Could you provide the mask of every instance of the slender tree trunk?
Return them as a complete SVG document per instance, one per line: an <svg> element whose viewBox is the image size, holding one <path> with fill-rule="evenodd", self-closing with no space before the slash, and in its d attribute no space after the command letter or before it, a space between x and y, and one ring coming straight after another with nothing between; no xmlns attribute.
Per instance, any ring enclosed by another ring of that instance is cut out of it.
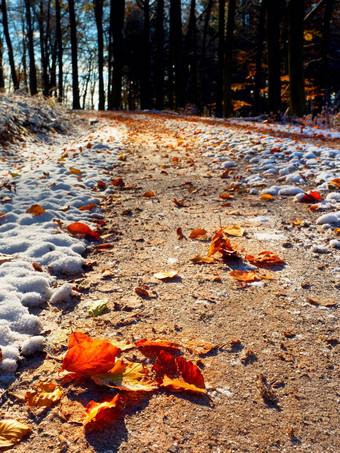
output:
<svg viewBox="0 0 340 453"><path fill-rule="evenodd" d="M205 91L205 68L206 50L207 36L210 18L212 8L214 0L208 0L208 4L206 9L204 23L202 39L199 59L198 78L197 82L198 102L198 108L200 114L205 103L205 99L204 95Z"/></svg>
<svg viewBox="0 0 340 453"><path fill-rule="evenodd" d="M3 42L1 38L0 39L0 93L4 92L5 88L4 74L3 69Z"/></svg>
<svg viewBox="0 0 340 453"><path fill-rule="evenodd" d="M253 115L256 116L259 114L259 106L261 83L262 62L263 52L263 44L265 36L265 22L267 3L268 0L261 0L260 13L258 27L258 33L256 55L256 70L254 84L254 92L253 111Z"/></svg>
<svg viewBox="0 0 340 453"><path fill-rule="evenodd" d="M98 69L99 91L99 99L98 110L105 110L105 103L104 80L103 76L104 62L104 52L103 29L103 0L94 0L94 5L96 25L97 29L98 45Z"/></svg>
<svg viewBox="0 0 340 453"><path fill-rule="evenodd" d="M181 0L170 0L170 45L172 57L170 60L175 70L175 105L176 109L185 107L185 92L183 72L183 45L182 32L181 9Z"/></svg>
<svg viewBox="0 0 340 453"><path fill-rule="evenodd" d="M222 117L223 113L223 91L224 69L224 55L225 47L224 49L225 26L225 0L219 0L219 5L218 28L218 39L217 62L217 75L216 96L216 100L215 117Z"/></svg>
<svg viewBox="0 0 340 453"><path fill-rule="evenodd" d="M280 14L281 16L280 2L268 0L267 3L267 36L268 58L268 108L270 113L277 114L281 109L281 69L280 46L279 40L280 38Z"/></svg>
<svg viewBox="0 0 340 453"><path fill-rule="evenodd" d="M19 82L16 71L14 59L13 50L8 24L7 5L5 0L2 0L1 6L3 22L2 20L3 30L5 36L8 52L9 60L11 71L11 75L14 89L17 90L19 89Z"/></svg>
<svg viewBox="0 0 340 453"><path fill-rule="evenodd" d="M186 45L187 67L187 96L186 96L189 102L197 107L198 102L197 85L197 38L196 15L196 0L191 0L190 12L189 17L188 29L186 37Z"/></svg>
<svg viewBox="0 0 340 453"><path fill-rule="evenodd" d="M60 0L56 0L55 4L56 12L56 37L58 52L58 101L61 102L63 101L63 45L62 41L61 20L61 11Z"/></svg>
<svg viewBox="0 0 340 453"><path fill-rule="evenodd" d="M37 13L39 27L40 47L41 60L42 70L43 94L46 98L49 94L49 84L48 63L48 59L46 43L44 25L44 20L47 16L47 12L45 6L46 2L42 0L40 2L40 9L38 15ZM48 33L48 29L46 29L46 37Z"/></svg>
<svg viewBox="0 0 340 453"><path fill-rule="evenodd" d="M143 35L144 43L144 65L142 69L141 76L141 94L140 98L141 104L141 109L148 109L152 108L151 91L151 73L150 50L150 0L144 0L143 4L144 14L144 31Z"/></svg>
<svg viewBox="0 0 340 453"><path fill-rule="evenodd" d="M226 36L225 66L224 77L224 116L227 117L233 115L232 96L232 71L233 59L232 55L233 51L234 40L235 18L236 0L229 0L228 7L227 29Z"/></svg>
<svg viewBox="0 0 340 453"><path fill-rule="evenodd" d="M68 0L69 11L70 25L71 46L72 60L72 82L73 104L73 109L75 110L80 109L79 82L78 81L78 61L77 38L76 21L74 0Z"/></svg>
<svg viewBox="0 0 340 453"><path fill-rule="evenodd" d="M30 92L32 96L38 93L37 84L37 80L35 60L34 47L33 34L33 30L31 12L31 0L25 0L26 17L27 27L28 48L29 60L29 82Z"/></svg>
<svg viewBox="0 0 340 453"><path fill-rule="evenodd" d="M125 6L125 0L111 0L110 7L110 30L112 50L112 60L113 66L111 78L111 84L109 104L109 108L116 110L121 109L122 97L122 85L123 63L124 52L123 51L123 42Z"/></svg>
<svg viewBox="0 0 340 453"><path fill-rule="evenodd" d="M303 116L305 112L305 105L304 74L304 59L303 50L304 28L303 24L304 16L304 0L289 0L289 50L288 58L289 70L289 77L290 81L289 88L289 113L293 116Z"/></svg>
<svg viewBox="0 0 340 453"><path fill-rule="evenodd" d="M164 108L164 29L163 25L164 19L164 0L157 0L156 21L156 47L155 70L155 87L156 109L161 110Z"/></svg>

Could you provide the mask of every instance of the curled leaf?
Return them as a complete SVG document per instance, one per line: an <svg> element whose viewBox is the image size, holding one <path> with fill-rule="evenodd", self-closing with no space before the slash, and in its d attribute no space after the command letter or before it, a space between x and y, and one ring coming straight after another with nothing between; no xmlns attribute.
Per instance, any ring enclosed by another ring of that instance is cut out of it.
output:
<svg viewBox="0 0 340 453"><path fill-rule="evenodd" d="M185 239L185 236L184 235L181 227L178 227L176 231L177 235L179 240Z"/></svg>
<svg viewBox="0 0 340 453"><path fill-rule="evenodd" d="M47 407L51 406L54 402L59 401L62 395L63 395L63 391L61 387L54 383L50 382L40 382L35 390L27 391L25 395L25 400L30 408L35 407Z"/></svg>
<svg viewBox="0 0 340 453"><path fill-rule="evenodd" d="M274 253L269 251L263 251L256 256L248 255L245 258L255 265L269 266L274 265L280 265L285 264L285 261L278 257L279 256Z"/></svg>
<svg viewBox="0 0 340 453"><path fill-rule="evenodd" d="M24 424L15 420L11 419L5 419L0 421L0 448L6 448L14 446L16 443L20 442L23 437L31 431L31 428Z"/></svg>
<svg viewBox="0 0 340 453"><path fill-rule="evenodd" d="M216 263L216 260L212 257L206 256L208 257L202 257L201 255L197 254L190 260L195 264L201 264L205 263L208 264L212 264Z"/></svg>
<svg viewBox="0 0 340 453"><path fill-rule="evenodd" d="M208 253L208 257L218 252L222 254L224 257L229 256L236 255L236 252L234 248L231 244L229 239L228 238L223 236L223 232L222 229L216 233L212 239L212 240Z"/></svg>
<svg viewBox="0 0 340 453"><path fill-rule="evenodd" d="M80 170L72 167L71 168L70 166L69 170L72 174L81 175L82 175L84 174L85 173Z"/></svg>
<svg viewBox="0 0 340 453"><path fill-rule="evenodd" d="M249 283L261 280L261 278L255 271L245 272L247 271L237 270L233 270L235 271L231 271L229 275L234 278L240 281L247 283Z"/></svg>
<svg viewBox="0 0 340 453"><path fill-rule="evenodd" d="M85 205L78 208L78 209L82 211L87 210L93 210L96 206L92 201L89 205Z"/></svg>
<svg viewBox="0 0 340 453"><path fill-rule="evenodd" d="M177 271L170 271L168 272L161 272L154 274L154 277L161 280L172 279L178 276L178 275Z"/></svg>
<svg viewBox="0 0 340 453"><path fill-rule="evenodd" d="M87 225L83 223L78 222L74 222L67 227L67 230L72 234L88 235L97 239L100 237L100 233L92 231L90 227Z"/></svg>
<svg viewBox="0 0 340 453"><path fill-rule="evenodd" d="M37 204L35 204L26 210L26 213L29 213L35 216L38 216L44 213L45 213L45 209L41 206Z"/></svg>
<svg viewBox="0 0 340 453"><path fill-rule="evenodd" d="M122 405L121 398L118 393L113 399L102 401L104 402L99 403L92 401L86 406L85 413L85 419L83 423L86 433L94 430L99 430L111 424L115 421L121 416L122 410Z"/></svg>
<svg viewBox="0 0 340 453"><path fill-rule="evenodd" d="M244 228L241 227L237 225L231 225L233 226L223 228L223 233L228 235L238 237L242 237L245 231Z"/></svg>
<svg viewBox="0 0 340 453"><path fill-rule="evenodd" d="M206 229L198 228L196 229L195 229L190 233L189 238L194 239L199 238L206 235L207 233Z"/></svg>
<svg viewBox="0 0 340 453"><path fill-rule="evenodd" d="M107 307L108 299L100 299L102 300L97 300L92 302L88 310L90 314L94 317L99 316Z"/></svg>
<svg viewBox="0 0 340 453"><path fill-rule="evenodd" d="M101 272L101 274L103 278L107 278L114 277L115 274L114 273L111 269L107 268L108 269L103 269Z"/></svg>

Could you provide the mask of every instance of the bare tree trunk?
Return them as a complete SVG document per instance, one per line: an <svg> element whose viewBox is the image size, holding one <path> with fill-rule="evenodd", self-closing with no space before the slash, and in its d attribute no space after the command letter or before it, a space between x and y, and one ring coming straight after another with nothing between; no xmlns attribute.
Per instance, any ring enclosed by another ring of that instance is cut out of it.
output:
<svg viewBox="0 0 340 453"><path fill-rule="evenodd" d="M72 59L72 82L73 104L73 109L76 110L81 108L80 105L79 86L78 77L78 58L76 21L74 0L68 0L69 11L70 23L71 47Z"/></svg>
<svg viewBox="0 0 340 453"><path fill-rule="evenodd" d="M224 47L225 25L225 0L219 0L219 6L218 29L218 39L217 74L216 97L216 101L215 116L222 117L223 113L223 91L224 69Z"/></svg>
<svg viewBox="0 0 340 453"><path fill-rule="evenodd" d="M181 9L181 0L170 0L170 47L171 59L170 57L171 66L174 66L175 74L175 105L176 109L185 107L185 92L183 72L183 45L182 32Z"/></svg>
<svg viewBox="0 0 340 453"><path fill-rule="evenodd" d="M0 93L3 92L4 92L5 88L4 74L3 69L3 42L1 38L0 39Z"/></svg>
<svg viewBox="0 0 340 453"><path fill-rule="evenodd" d="M263 43L265 35L265 21L267 4L266 4L268 0L262 0L260 8L260 13L258 27L258 33L256 55L256 68L255 81L254 92L253 111L253 115L256 116L259 114L259 106L261 83L262 62L263 50Z"/></svg>
<svg viewBox="0 0 340 453"><path fill-rule="evenodd" d="M164 108L164 28L163 24L164 20L164 0L157 0L156 21L156 47L155 70L155 87L156 109L161 110Z"/></svg>
<svg viewBox="0 0 340 453"><path fill-rule="evenodd" d="M280 36L280 2L275 2L268 0L267 3L267 35L268 57L268 106L269 112L276 114L281 110L281 69L280 46L279 42Z"/></svg>
<svg viewBox="0 0 340 453"><path fill-rule="evenodd" d="M197 38L196 15L196 0L191 0L190 13L189 18L188 29L186 37L186 42L187 72L187 82L186 86L187 92L187 98L189 102L197 106L198 102L197 83Z"/></svg>
<svg viewBox="0 0 340 453"><path fill-rule="evenodd" d="M62 41L61 22L61 13L60 0L56 0L55 4L56 10L56 38L58 50L58 101L62 103L63 97L63 45Z"/></svg>
<svg viewBox="0 0 340 453"><path fill-rule="evenodd" d="M38 93L37 84L37 80L35 60L34 50L33 33L32 21L31 12L31 0L25 0L26 15L27 29L28 47L29 61L29 82L30 92L32 96Z"/></svg>
<svg viewBox="0 0 340 453"><path fill-rule="evenodd" d="M123 62L123 55L124 57L123 46L124 20L125 10L125 0L111 0L110 5L110 43L112 47L111 54L113 61L109 62L113 67L111 65L111 82L109 104L109 108L112 109L117 110L121 108L122 96L122 84Z"/></svg>
<svg viewBox="0 0 340 453"><path fill-rule="evenodd" d="M224 116L227 117L233 115L232 96L232 66L233 62L232 60L233 44L234 38L233 40L235 25L235 18L236 0L229 0L228 9L226 40L225 62L224 81Z"/></svg>
<svg viewBox="0 0 340 453"><path fill-rule="evenodd" d="M3 20L2 23L7 46L10 65L11 70L11 74L13 85L15 90L19 90L19 82L16 71L14 59L13 50L11 39L9 32L8 21L7 9L7 5L5 0L2 0L1 7Z"/></svg>
<svg viewBox="0 0 340 453"><path fill-rule="evenodd" d="M98 110L105 110L105 103L104 80L103 76L104 62L104 53L103 30L103 0L95 0L94 3L95 18L96 22L98 42L98 69L99 91L99 99Z"/></svg>

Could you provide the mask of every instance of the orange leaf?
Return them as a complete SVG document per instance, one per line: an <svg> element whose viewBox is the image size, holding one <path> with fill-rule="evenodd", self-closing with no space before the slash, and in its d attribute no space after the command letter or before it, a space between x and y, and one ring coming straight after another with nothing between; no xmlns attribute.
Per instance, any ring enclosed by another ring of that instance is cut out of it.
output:
<svg viewBox="0 0 340 453"><path fill-rule="evenodd" d="M155 197L155 195L153 191L149 191L145 192L142 196L146 198L150 198Z"/></svg>
<svg viewBox="0 0 340 453"><path fill-rule="evenodd" d="M275 199L273 198L275 197L270 194L264 193L266 194L262 194L261 197L261 199L268 201Z"/></svg>
<svg viewBox="0 0 340 453"><path fill-rule="evenodd" d="M198 229L195 229L190 233L189 238L194 239L201 237L207 234L207 232L206 230L201 228L196 228Z"/></svg>
<svg viewBox="0 0 340 453"><path fill-rule="evenodd" d="M105 189L107 185L106 183L102 181L98 181L97 185L99 189L103 190Z"/></svg>
<svg viewBox="0 0 340 453"><path fill-rule="evenodd" d="M136 294L140 296L141 297L148 297L146 298L150 297L150 295L146 288L142 287L136 287L135 290Z"/></svg>
<svg viewBox="0 0 340 453"><path fill-rule="evenodd" d="M154 366L157 381L160 382L161 386L169 389L173 391L187 391L195 393L206 393L205 385L203 376L198 367L191 362L187 361L182 357L174 357L163 350L161 350Z"/></svg>
<svg viewBox="0 0 340 453"><path fill-rule="evenodd" d="M204 263L208 264L212 264L216 263L216 260L212 257L202 257L201 255L197 254L190 260L195 264L200 264Z"/></svg>
<svg viewBox="0 0 340 453"><path fill-rule="evenodd" d="M56 384L51 382L40 382L35 390L31 391L27 391L25 395L25 400L29 407L49 407L55 402L59 400L63 394L62 388Z"/></svg>
<svg viewBox="0 0 340 453"><path fill-rule="evenodd" d="M173 199L173 201L177 207L186 207L189 205L187 205L183 202L176 199Z"/></svg>
<svg viewBox="0 0 340 453"><path fill-rule="evenodd" d="M231 244L229 239L228 238L223 236L223 232L222 229L216 233L212 239L212 240L208 253L208 257L218 252L222 254L223 256L227 256L236 255L236 252L234 248Z"/></svg>
<svg viewBox="0 0 340 453"><path fill-rule="evenodd" d="M231 198L231 195L228 193L221 193L219 196L219 198L223 199L227 199Z"/></svg>
<svg viewBox="0 0 340 453"><path fill-rule="evenodd" d="M155 348L162 349L177 350L180 348L180 344L173 342L169 342L164 340L158 339L146 340L148 339L142 339L137 341L136 340L135 345L139 348Z"/></svg>
<svg viewBox="0 0 340 453"><path fill-rule="evenodd" d="M278 265L285 264L285 261L278 257L279 256L274 253L269 251L264 251L260 253L255 257L251 255L247 255L245 258L255 265L261 265L265 266Z"/></svg>
<svg viewBox="0 0 340 453"><path fill-rule="evenodd" d="M339 189L340 187L340 178L335 178L337 179L332 180L329 184L337 186Z"/></svg>
<svg viewBox="0 0 340 453"><path fill-rule="evenodd" d="M310 191L310 193L309 194L305 193L303 198L299 201L309 203L313 203L317 201L322 201L322 199L319 193L319 192L314 191Z"/></svg>
<svg viewBox="0 0 340 453"><path fill-rule="evenodd" d="M33 261L32 265L34 269L38 272L43 272L43 269L42 268L38 263L34 262Z"/></svg>
<svg viewBox="0 0 340 453"><path fill-rule="evenodd" d="M97 232L92 231L90 227L88 225L78 222L74 222L67 227L67 229L71 234L75 234L88 235L93 237L97 239L100 237L99 233Z"/></svg>
<svg viewBox="0 0 340 453"><path fill-rule="evenodd" d="M81 175L85 173L80 170L72 167L69 168L69 169L71 173L78 175Z"/></svg>
<svg viewBox="0 0 340 453"><path fill-rule="evenodd" d="M247 283L253 282L261 280L261 278L255 271L245 272L247 271L237 270L233 270L235 271L231 271L229 275L235 278L240 281Z"/></svg>
<svg viewBox="0 0 340 453"><path fill-rule="evenodd" d="M97 374L106 372L112 368L115 362L115 358L119 354L120 349L112 345L109 341L97 340L91 338L87 335L81 332L75 332L71 334L67 352L63 360L62 369L77 373L77 375L90 376Z"/></svg>
<svg viewBox="0 0 340 453"><path fill-rule="evenodd" d="M176 231L177 235L179 240L185 239L185 236L184 235L181 227L178 227Z"/></svg>
<svg viewBox="0 0 340 453"><path fill-rule="evenodd" d="M109 268L105 268L107 269L102 269L101 273L103 278L115 277L113 276L115 275L114 272Z"/></svg>
<svg viewBox="0 0 340 453"><path fill-rule="evenodd" d="M115 187L116 186L122 187L125 186L125 182L124 181L121 177L113 180L112 179L112 183Z"/></svg>
<svg viewBox="0 0 340 453"><path fill-rule="evenodd" d="M91 210L95 208L96 206L92 201L89 205L85 205L78 208L78 209L82 211L85 210Z"/></svg>
<svg viewBox="0 0 340 453"><path fill-rule="evenodd" d="M44 213L45 213L45 209L42 206L35 204L26 210L26 213L29 213L35 216L38 216Z"/></svg>
<svg viewBox="0 0 340 453"><path fill-rule="evenodd" d="M106 400L100 403L96 403L95 401L90 401L86 407L85 412L85 419L83 423L87 433L94 430L99 430L111 424L115 421L121 416L122 410L122 405L121 398L118 393L114 398L110 400Z"/></svg>

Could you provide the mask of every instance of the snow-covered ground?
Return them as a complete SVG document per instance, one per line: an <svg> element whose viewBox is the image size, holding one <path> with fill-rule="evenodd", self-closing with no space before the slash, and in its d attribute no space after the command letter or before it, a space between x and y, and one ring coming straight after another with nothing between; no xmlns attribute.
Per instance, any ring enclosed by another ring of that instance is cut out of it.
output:
<svg viewBox="0 0 340 453"><path fill-rule="evenodd" d="M72 291L71 285L62 285L57 276L68 276L81 272L84 261L82 256L87 244L86 240L71 236L67 231L67 226L74 222L83 222L95 231L97 225L91 221L92 216L100 214L98 206L91 211L78 209L91 203L98 204L102 195L111 191L109 171L121 163L119 157L128 145L128 137L123 123L106 123L91 136L85 134L75 142L69 143L67 137L56 134L54 142L44 143L25 133L17 119L25 116L36 123L38 133L49 120L54 129L65 132L70 125L66 117L62 119L55 107L50 105L47 110L38 106L34 114L24 99L7 108L15 112L13 118L0 119L0 127L9 122L8 130L17 130L20 135L25 137L25 142L7 145L0 149L0 341L3 359L0 363L0 376L15 372L19 358L44 348L44 337L40 335L44 327L37 316L30 313L30 309L42 306L47 302L52 304L71 295ZM228 170L244 160L248 162L247 171L238 182L248 189L251 194L269 194L273 196L295 196L297 203L303 195L305 186L312 181L312 190L320 192L322 201L316 201L321 211L315 222L326 228L338 228L340 224L340 187L331 182L340 177L340 151L318 143L314 145L283 138L275 137L254 131L231 130L217 123L209 124L187 122L185 136L195 136L195 147L201 149L211 168ZM175 117L163 120L169 128L176 131L183 127L183 118ZM26 211L34 205L42 206L46 211L38 216ZM340 136L336 131L323 130L325 137ZM340 247L340 242L334 239L328 246L335 249ZM278 125L274 127L291 132L291 127ZM277 179L275 185L269 183L268 178L274 175ZM0 114L4 115L4 104L0 102Z"/></svg>

